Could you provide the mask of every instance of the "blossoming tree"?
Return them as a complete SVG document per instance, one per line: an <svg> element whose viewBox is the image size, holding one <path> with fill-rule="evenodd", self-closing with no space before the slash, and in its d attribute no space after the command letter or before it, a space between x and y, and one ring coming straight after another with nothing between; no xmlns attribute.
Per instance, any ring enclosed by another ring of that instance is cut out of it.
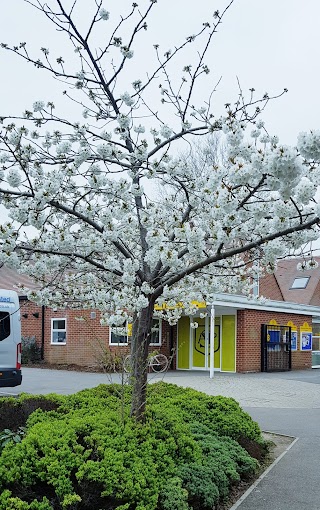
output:
<svg viewBox="0 0 320 510"><path fill-rule="evenodd" d="M132 413L139 419L143 417L147 376L147 356L155 304L165 302L173 306L157 313L173 325L183 309L174 305L182 301L184 313L193 314L192 300L209 302L216 292L244 288L258 268L272 267L277 259L317 238L320 209L315 197L319 180L320 132L301 133L297 147L286 147L268 133L258 115L270 98L267 94L258 100L251 94L247 101L241 92L235 104L226 105L225 117L215 117L209 100L196 106L197 83L210 73L205 59L218 27L232 2L221 13L215 12L210 22L204 23L196 33L163 54L159 46L154 46L154 67L147 61L145 72L137 77L134 65L135 45L148 27L147 20L156 5L156 0L143 0L141 10L135 2L130 11L114 20L99 0L86 2L87 24L77 22L84 3L51 0L44 4L37 0L25 1L46 16L71 45L73 58L52 55L50 49L42 47L34 56L24 41L14 46L2 42L2 47L67 84L63 95L80 109L80 116L58 114L51 100L37 101L19 117L1 116L0 189L1 203L7 210L9 219L0 225L0 258L5 264L18 267L41 284L40 291L28 293L31 300L54 306L69 304L100 309L103 321L118 329L132 321L133 390ZM223 162L203 160L202 168L195 169L191 158L179 158L177 151L195 135L205 135L222 131L227 149ZM175 62L179 55L189 56L194 44L198 61L178 69Z"/></svg>

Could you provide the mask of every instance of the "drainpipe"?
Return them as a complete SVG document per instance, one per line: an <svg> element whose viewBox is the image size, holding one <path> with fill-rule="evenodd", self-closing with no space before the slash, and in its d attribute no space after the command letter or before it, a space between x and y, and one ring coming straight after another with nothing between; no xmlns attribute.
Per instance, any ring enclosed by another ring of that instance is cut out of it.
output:
<svg viewBox="0 0 320 510"><path fill-rule="evenodd" d="M45 331L45 307L46 306L42 305L41 324L41 360L44 360L44 349Z"/></svg>
<svg viewBox="0 0 320 510"><path fill-rule="evenodd" d="M215 309L213 304L211 305L210 320L210 340L209 338L210 344L210 378L214 378L214 343L215 323Z"/></svg>

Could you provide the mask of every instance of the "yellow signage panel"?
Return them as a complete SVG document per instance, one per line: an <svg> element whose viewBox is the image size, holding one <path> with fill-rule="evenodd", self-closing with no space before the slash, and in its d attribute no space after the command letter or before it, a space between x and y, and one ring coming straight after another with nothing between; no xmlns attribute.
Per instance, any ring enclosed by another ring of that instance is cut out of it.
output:
<svg viewBox="0 0 320 510"><path fill-rule="evenodd" d="M160 304L162 305L156 304L154 307L154 309L158 311L163 310L169 310L179 308L184 308L184 304L181 302L179 302L174 305L169 305L166 303ZM192 301L190 303L191 306L195 306L198 308L205 308L207 307L206 302Z"/></svg>
<svg viewBox="0 0 320 510"><path fill-rule="evenodd" d="M312 326L311 326L306 322L304 322L300 329L300 331L304 330L302 331L312 332Z"/></svg>

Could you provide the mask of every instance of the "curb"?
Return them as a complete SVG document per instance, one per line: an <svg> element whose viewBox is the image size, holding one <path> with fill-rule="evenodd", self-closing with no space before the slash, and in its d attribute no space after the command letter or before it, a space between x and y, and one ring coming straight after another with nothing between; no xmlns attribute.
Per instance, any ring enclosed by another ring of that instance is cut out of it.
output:
<svg viewBox="0 0 320 510"><path fill-rule="evenodd" d="M290 444L274 461L260 476L244 493L233 506L228 509L230 510L234 510L238 509L243 502L258 485L264 478L277 464L283 457L296 443L300 439L297 437L291 436L284 434L279 434L272 432L266 431L262 431L276 436L292 438L294 440Z"/></svg>

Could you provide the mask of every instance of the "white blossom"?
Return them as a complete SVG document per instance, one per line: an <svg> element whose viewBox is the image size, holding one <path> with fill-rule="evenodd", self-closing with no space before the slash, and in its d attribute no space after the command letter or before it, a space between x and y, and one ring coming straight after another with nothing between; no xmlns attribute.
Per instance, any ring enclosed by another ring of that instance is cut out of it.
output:
<svg viewBox="0 0 320 510"><path fill-rule="evenodd" d="M91 154L91 152L90 148L86 147L84 148L78 152L74 158L74 162L76 166L79 166L90 158Z"/></svg>
<svg viewBox="0 0 320 510"><path fill-rule="evenodd" d="M83 81L85 78L85 72L82 70L78 72L77 71L76 76L78 79L79 80Z"/></svg>
<svg viewBox="0 0 320 510"><path fill-rule="evenodd" d="M162 137L167 139L171 137L173 133L172 129L167 126L168 125L162 125L160 129L160 133Z"/></svg>
<svg viewBox="0 0 320 510"><path fill-rule="evenodd" d="M266 144L270 142L270 138L269 135L265 134L260 137L260 142Z"/></svg>
<svg viewBox="0 0 320 510"><path fill-rule="evenodd" d="M310 201L314 196L316 191L316 187L307 177L303 176L300 180L294 191L294 195L295 199L303 204L308 204Z"/></svg>
<svg viewBox="0 0 320 510"><path fill-rule="evenodd" d="M9 137L8 140L10 144L15 146L19 145L19 144L21 140L21 134L20 134L16 132L12 132Z"/></svg>
<svg viewBox="0 0 320 510"><path fill-rule="evenodd" d="M304 158L313 160L318 161L320 160L320 130L314 130L309 133L303 132L299 134L298 139L297 147L301 154Z"/></svg>
<svg viewBox="0 0 320 510"><path fill-rule="evenodd" d="M135 101L127 91L120 96L120 98L127 106L131 107L135 102Z"/></svg>
<svg viewBox="0 0 320 510"><path fill-rule="evenodd" d="M0 163L3 164L9 161L10 161L10 157L8 153L4 152L3 151L0 155Z"/></svg>
<svg viewBox="0 0 320 510"><path fill-rule="evenodd" d="M303 260L303 261L298 263L297 266L297 270L300 271L307 271L318 268L318 262L314 259L312 258L308 260Z"/></svg>
<svg viewBox="0 0 320 510"><path fill-rule="evenodd" d="M112 156L113 148L111 144L104 144L106 143L98 145L96 150L99 155L103 158L109 158Z"/></svg>
<svg viewBox="0 0 320 510"><path fill-rule="evenodd" d="M134 128L133 128L136 133L141 134L145 132L145 127L140 124L138 126L134 126Z"/></svg>
<svg viewBox="0 0 320 510"><path fill-rule="evenodd" d="M191 129L192 125L189 121L186 121L182 123L181 128L183 130L187 130Z"/></svg>
<svg viewBox="0 0 320 510"><path fill-rule="evenodd" d="M108 20L110 16L110 13L103 8L101 8L99 12L100 17L104 20Z"/></svg>
<svg viewBox="0 0 320 510"><path fill-rule="evenodd" d="M120 50L122 54L125 58L130 59L133 57L134 53L134 52L127 47L126 46L122 46L120 49Z"/></svg>
<svg viewBox="0 0 320 510"><path fill-rule="evenodd" d="M131 120L129 116L123 114L119 114L121 115L118 115L117 120L121 129L126 129L130 126L131 122Z"/></svg>
<svg viewBox="0 0 320 510"><path fill-rule="evenodd" d="M21 175L17 168L14 168L10 169L7 175L7 181L9 185L15 188L20 186L21 180Z"/></svg>
<svg viewBox="0 0 320 510"><path fill-rule="evenodd" d="M251 137L256 139L259 138L259 137L261 133L262 132L258 129L255 129L251 131Z"/></svg>
<svg viewBox="0 0 320 510"><path fill-rule="evenodd" d="M33 108L34 112L41 112L45 107L45 103L42 101L37 101L33 103Z"/></svg>
<svg viewBox="0 0 320 510"><path fill-rule="evenodd" d="M111 133L105 132L107 131L103 131L100 133L100 137L104 139L105 140L109 141L113 138L112 137Z"/></svg>
<svg viewBox="0 0 320 510"><path fill-rule="evenodd" d="M56 148L56 151L58 155L66 154L70 151L72 146L70 142L65 141L65 142L60 143Z"/></svg>

